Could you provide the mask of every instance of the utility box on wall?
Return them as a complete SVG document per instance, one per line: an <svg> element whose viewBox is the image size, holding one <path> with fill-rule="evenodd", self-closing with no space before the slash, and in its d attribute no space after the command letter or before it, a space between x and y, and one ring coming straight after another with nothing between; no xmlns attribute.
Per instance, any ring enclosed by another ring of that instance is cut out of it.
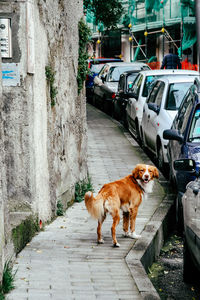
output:
<svg viewBox="0 0 200 300"><path fill-rule="evenodd" d="M11 24L11 19L9 18L0 18L0 34L1 52L1 57L4 58L11 58L12 56L12 41Z"/></svg>

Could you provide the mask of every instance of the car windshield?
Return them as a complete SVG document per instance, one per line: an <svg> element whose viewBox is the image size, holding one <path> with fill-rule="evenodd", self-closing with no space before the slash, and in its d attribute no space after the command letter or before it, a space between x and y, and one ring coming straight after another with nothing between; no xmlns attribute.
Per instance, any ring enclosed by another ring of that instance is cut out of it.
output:
<svg viewBox="0 0 200 300"><path fill-rule="evenodd" d="M195 114L194 114L190 130L189 137L189 142L193 142L197 143L198 142L199 144L200 140L200 108L198 108L195 112Z"/></svg>
<svg viewBox="0 0 200 300"><path fill-rule="evenodd" d="M97 73L98 74L103 66L105 65L103 64L92 64L90 70L92 71L90 72Z"/></svg>
<svg viewBox="0 0 200 300"><path fill-rule="evenodd" d="M111 67L109 72L107 81L112 82L118 82L119 80L120 75L126 71L132 70L136 69L132 66L122 66L118 67Z"/></svg>
<svg viewBox="0 0 200 300"><path fill-rule="evenodd" d="M168 95L165 107L168 110L177 110L182 102L183 99L186 93L190 87L193 83L194 82L180 82L176 83L170 84L168 92Z"/></svg>
<svg viewBox="0 0 200 300"><path fill-rule="evenodd" d="M135 79L137 75L137 73L132 73L134 74L129 75L127 79L127 90L131 89L132 86Z"/></svg>
<svg viewBox="0 0 200 300"><path fill-rule="evenodd" d="M162 75L158 76L160 75L153 75L149 76L146 76L144 86L142 95L143 97L147 97L150 89L151 89L152 86L155 81L156 80L161 77L162 77Z"/></svg>

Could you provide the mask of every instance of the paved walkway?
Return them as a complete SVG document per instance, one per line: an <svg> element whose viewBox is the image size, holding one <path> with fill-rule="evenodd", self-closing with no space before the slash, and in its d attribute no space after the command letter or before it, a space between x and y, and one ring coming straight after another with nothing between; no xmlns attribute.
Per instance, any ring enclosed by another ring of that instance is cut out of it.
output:
<svg viewBox="0 0 200 300"><path fill-rule="evenodd" d="M105 221L102 228L105 244L101 245L96 245L96 232L97 222L90 217L83 203L76 203L66 211L65 216L58 218L37 235L33 239L18 256L15 266L18 270L15 283L16 287L5 299L10 300L44 300L48 299L61 300L92 300L97 299L104 300L142 299L128 267L124 259L136 241L122 237L122 221L117 228L117 235L121 248L113 248L110 230L112 222L110 215ZM95 192L99 190L104 183L115 180L130 174L135 165L140 162L149 163L149 160L131 136L116 122L106 115L88 104L88 165ZM157 180L154 192L148 199L141 204L136 222L136 232L140 234L164 197L164 191Z"/></svg>

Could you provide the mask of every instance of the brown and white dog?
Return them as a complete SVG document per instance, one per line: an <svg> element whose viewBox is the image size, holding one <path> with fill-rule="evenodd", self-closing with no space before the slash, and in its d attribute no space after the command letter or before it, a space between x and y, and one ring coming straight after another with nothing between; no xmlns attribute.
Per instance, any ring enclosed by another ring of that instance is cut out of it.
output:
<svg viewBox="0 0 200 300"><path fill-rule="evenodd" d="M102 237L101 228L104 220L109 212L113 219L113 223L111 229L113 244L115 247L119 247L121 245L117 242L116 235L116 227L119 223L120 219L120 208L123 212L123 229L126 237L137 238L141 237L135 233L135 224L136 218L138 211L139 205L141 204L143 196L147 193L151 193L153 186L153 179L159 177L159 174L157 168L153 166L142 164L138 164L135 168L130 175L118 180L104 185L99 192L95 198L92 192L88 191L85 195L85 204L87 209L91 216L98 220L97 235L98 239L98 243L104 243ZM128 231L129 225L129 219L130 221L130 232Z"/></svg>

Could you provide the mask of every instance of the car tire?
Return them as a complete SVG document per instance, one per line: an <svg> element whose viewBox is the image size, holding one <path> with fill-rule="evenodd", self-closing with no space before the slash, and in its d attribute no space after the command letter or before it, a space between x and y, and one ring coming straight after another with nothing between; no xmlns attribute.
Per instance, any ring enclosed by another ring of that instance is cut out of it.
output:
<svg viewBox="0 0 200 300"><path fill-rule="evenodd" d="M191 257L190 250L189 252L188 244L186 238L184 238L184 242L183 257L183 278L184 282L191 283L192 283L198 280L199 276L199 273Z"/></svg>

